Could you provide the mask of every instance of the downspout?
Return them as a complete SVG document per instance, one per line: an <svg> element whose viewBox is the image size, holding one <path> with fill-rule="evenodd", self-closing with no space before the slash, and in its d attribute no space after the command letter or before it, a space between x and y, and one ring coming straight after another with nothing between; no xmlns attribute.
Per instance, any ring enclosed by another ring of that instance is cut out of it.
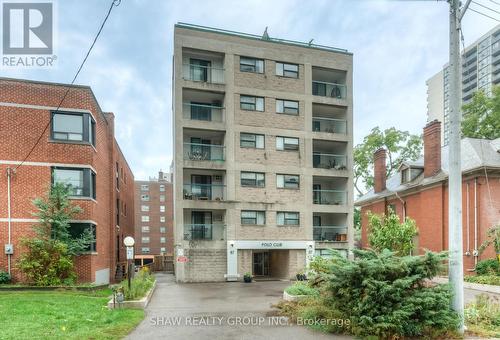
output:
<svg viewBox="0 0 500 340"><path fill-rule="evenodd" d="M477 195L477 183L478 185L477 177L475 177L474 182L474 251L473 251L475 267L477 266L478 258L479 254L478 249L478 216Z"/></svg>
<svg viewBox="0 0 500 340"><path fill-rule="evenodd" d="M469 183L467 181L466 186L466 250L465 254L466 256L470 256L471 255L470 250L470 212L469 214L470 206Z"/></svg>
<svg viewBox="0 0 500 340"><path fill-rule="evenodd" d="M9 168L7 168L7 198L8 224L8 244L11 244L11 178L12 170L9 166ZM7 254L8 258L8 273L10 277L11 275L11 254Z"/></svg>

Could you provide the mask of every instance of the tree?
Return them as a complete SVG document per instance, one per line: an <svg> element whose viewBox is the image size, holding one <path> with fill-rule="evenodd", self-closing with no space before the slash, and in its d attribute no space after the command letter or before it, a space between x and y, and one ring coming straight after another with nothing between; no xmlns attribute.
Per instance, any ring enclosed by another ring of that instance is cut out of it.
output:
<svg viewBox="0 0 500 340"><path fill-rule="evenodd" d="M500 138L500 87L496 86L493 89L491 97L486 95L483 91L479 91L474 94L472 101L462 107L463 114L462 127L462 133L464 137L488 139L493 139Z"/></svg>
<svg viewBox="0 0 500 340"><path fill-rule="evenodd" d="M408 132L398 130L394 127L381 131L379 127L375 127L371 131L364 139L362 143L357 145L354 149L354 186L359 195L363 195L363 188L368 189L373 188L373 153L380 148L386 148L388 157L387 172L388 177L394 173L403 161L413 161L417 159L421 156L422 146L422 137Z"/></svg>
<svg viewBox="0 0 500 340"><path fill-rule="evenodd" d="M368 212L368 217L369 221L368 228L368 240L372 248L380 253L385 249L395 252L400 256L410 255L413 248L413 239L418 233L415 221L409 218L401 223L398 215L389 208L388 216L382 214L380 215Z"/></svg>
<svg viewBox="0 0 500 340"><path fill-rule="evenodd" d="M492 227L487 231L487 238L482 244L480 247L479 252L482 253L486 250L485 249L491 245L493 245L495 251L498 257L499 262L500 260L500 224Z"/></svg>

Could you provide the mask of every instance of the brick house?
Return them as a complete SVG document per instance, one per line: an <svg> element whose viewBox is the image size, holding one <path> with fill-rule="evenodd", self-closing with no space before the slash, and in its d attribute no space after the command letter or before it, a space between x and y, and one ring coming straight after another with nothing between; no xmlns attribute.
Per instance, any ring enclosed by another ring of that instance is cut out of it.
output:
<svg viewBox="0 0 500 340"><path fill-rule="evenodd" d="M147 181L135 181L135 218L136 260L146 259L150 260L154 258L154 255L173 255L173 186L170 180L170 176L159 170L158 178L151 178Z"/></svg>
<svg viewBox="0 0 500 340"><path fill-rule="evenodd" d="M441 122L431 121L424 129L424 157L414 162L404 162L393 176L386 180L386 150L380 149L374 153L374 189L358 199L355 205L361 207L362 222L362 246L367 248L367 212L385 213L390 206L402 219L406 216L415 220L419 231L415 246L421 255L426 249L433 251L448 250L448 147L441 147ZM485 240L487 231L490 227L500 222L500 139L489 140L465 138L461 140L462 193L464 272L469 273L473 271L477 261L494 257L494 250L490 247L480 256L477 250Z"/></svg>
<svg viewBox="0 0 500 340"><path fill-rule="evenodd" d="M13 244L13 255L0 254L0 270L11 271L14 280L23 281L22 275L16 268L16 263L22 251L19 242L21 238L34 235L32 227L37 221L33 217L34 207L31 200L46 194L52 182L59 181L73 184L72 202L84 209L71 223L73 235L77 235L87 228L91 228L95 234L95 244L91 245L89 252L76 258L75 265L79 282L107 283L114 280L118 265L125 260L123 237L133 235L134 211L134 176L114 137L114 114L102 111L90 87L25 80L0 78L0 245ZM15 170L41 135L40 140L26 161ZM10 172L10 219L8 192L8 168ZM55 111L69 86L69 91L59 110Z"/></svg>

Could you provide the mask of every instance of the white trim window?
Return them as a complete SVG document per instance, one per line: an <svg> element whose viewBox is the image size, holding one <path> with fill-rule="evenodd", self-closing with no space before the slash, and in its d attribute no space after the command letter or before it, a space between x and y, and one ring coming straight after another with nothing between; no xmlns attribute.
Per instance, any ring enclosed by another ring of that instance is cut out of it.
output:
<svg viewBox="0 0 500 340"><path fill-rule="evenodd" d="M146 243L150 243L150 237L148 236L142 236L141 239L141 243L145 244Z"/></svg>
<svg viewBox="0 0 500 340"><path fill-rule="evenodd" d="M276 111L277 113L294 115L299 115L299 102L297 101L290 100L276 99Z"/></svg>
<svg viewBox="0 0 500 340"><path fill-rule="evenodd" d="M298 212L277 212L277 225L281 226L288 225L296 226L300 225L300 213Z"/></svg>
<svg viewBox="0 0 500 340"><path fill-rule="evenodd" d="M252 172L241 172L240 177L240 182L242 187L265 187L265 175L264 173Z"/></svg>
<svg viewBox="0 0 500 340"><path fill-rule="evenodd" d="M244 110L255 111L264 111L264 98L262 97L250 96L244 95L240 95L240 109Z"/></svg>
<svg viewBox="0 0 500 340"><path fill-rule="evenodd" d="M299 189L300 187L300 177L299 175L295 175L277 174L276 176L277 188L294 189Z"/></svg>
<svg viewBox="0 0 500 340"><path fill-rule="evenodd" d="M165 212L166 209L165 205L161 205L160 208L160 212Z"/></svg>
<svg viewBox="0 0 500 340"><path fill-rule="evenodd" d="M160 227L159 229L160 233L166 233L166 227Z"/></svg>
<svg viewBox="0 0 500 340"><path fill-rule="evenodd" d="M150 221L150 217L147 215L142 215L141 217L141 221L144 222L148 222Z"/></svg>
<svg viewBox="0 0 500 340"><path fill-rule="evenodd" d="M141 211L144 212L149 212L150 210L150 209L149 205L141 205Z"/></svg>
<svg viewBox="0 0 500 340"><path fill-rule="evenodd" d="M159 186L159 191L161 192L165 192L165 186L166 185L162 184L160 185Z"/></svg>
<svg viewBox="0 0 500 340"><path fill-rule="evenodd" d="M264 149L265 147L265 136L260 134L254 134L241 132L240 135L240 147L245 148L249 148Z"/></svg>
<svg viewBox="0 0 500 340"><path fill-rule="evenodd" d="M244 225L263 225L266 223L265 220L265 211L241 210L241 224Z"/></svg>
<svg viewBox="0 0 500 340"><path fill-rule="evenodd" d="M142 226L141 228L141 232L144 233L149 233L150 231L150 227L148 226Z"/></svg>
<svg viewBox="0 0 500 340"><path fill-rule="evenodd" d="M279 76L291 78L299 78L299 66L296 64L290 64L286 63L276 62L276 75Z"/></svg>
<svg viewBox="0 0 500 340"><path fill-rule="evenodd" d="M164 194L160 194L159 198L160 202L165 202L165 195Z"/></svg>
<svg viewBox="0 0 500 340"><path fill-rule="evenodd" d="M241 56L240 59L240 71L243 72L260 73L264 73L264 60L255 58Z"/></svg>
<svg viewBox="0 0 500 340"><path fill-rule="evenodd" d="M166 237L160 237L160 243L164 244L165 242L166 244Z"/></svg>
<svg viewBox="0 0 500 340"><path fill-rule="evenodd" d="M150 253L150 248L148 247L142 247L141 250L142 253Z"/></svg>
<svg viewBox="0 0 500 340"><path fill-rule="evenodd" d="M150 196L147 194L141 194L141 201L148 201L150 200Z"/></svg>
<svg viewBox="0 0 500 340"><path fill-rule="evenodd" d="M166 219L165 220L165 216L160 216L160 222L165 223Z"/></svg>
<svg viewBox="0 0 500 340"><path fill-rule="evenodd" d="M276 149L282 151L287 150L294 151L298 151L299 149L299 138L291 137L287 137L277 136L276 139Z"/></svg>
<svg viewBox="0 0 500 340"><path fill-rule="evenodd" d="M149 185L145 184L141 185L141 191L149 191Z"/></svg>

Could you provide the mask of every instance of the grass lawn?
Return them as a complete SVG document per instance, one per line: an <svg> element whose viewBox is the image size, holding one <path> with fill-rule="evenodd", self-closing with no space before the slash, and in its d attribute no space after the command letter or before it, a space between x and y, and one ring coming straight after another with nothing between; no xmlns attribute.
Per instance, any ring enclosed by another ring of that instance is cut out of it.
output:
<svg viewBox="0 0 500 340"><path fill-rule="evenodd" d="M144 317L143 310L126 309L114 310L108 310L106 304L112 294L109 288L95 291L38 291L0 292L0 311L1 339L26 339L30 338L51 339L119 339L128 334Z"/></svg>

